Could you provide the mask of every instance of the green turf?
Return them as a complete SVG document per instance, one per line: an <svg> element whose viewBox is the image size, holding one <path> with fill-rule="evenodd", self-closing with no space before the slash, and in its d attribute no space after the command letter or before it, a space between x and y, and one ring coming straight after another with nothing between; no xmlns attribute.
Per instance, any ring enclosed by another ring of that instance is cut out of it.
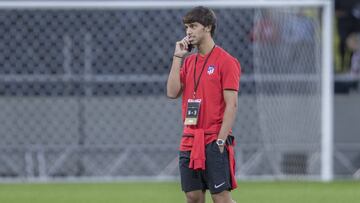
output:
<svg viewBox="0 0 360 203"><path fill-rule="evenodd" d="M72 183L66 184L0 184L0 203L181 203L185 202L183 193L180 190L179 183L90 183L76 184ZM232 192L232 195L238 203L333 203L355 203L360 202L360 182L350 181L325 183L307 182L241 182L238 189ZM211 202L208 195L207 202Z"/></svg>

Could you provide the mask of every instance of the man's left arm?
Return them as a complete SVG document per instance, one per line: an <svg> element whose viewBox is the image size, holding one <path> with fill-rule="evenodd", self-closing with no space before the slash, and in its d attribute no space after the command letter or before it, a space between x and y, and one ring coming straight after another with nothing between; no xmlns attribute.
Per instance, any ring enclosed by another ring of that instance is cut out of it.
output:
<svg viewBox="0 0 360 203"><path fill-rule="evenodd" d="M225 103L225 109L223 118L223 122L219 133L218 135L218 139L226 140L229 133L232 128L233 125L236 117L238 104L238 91L232 90L223 90L224 99ZM223 152L224 148L224 146L219 146L221 152Z"/></svg>

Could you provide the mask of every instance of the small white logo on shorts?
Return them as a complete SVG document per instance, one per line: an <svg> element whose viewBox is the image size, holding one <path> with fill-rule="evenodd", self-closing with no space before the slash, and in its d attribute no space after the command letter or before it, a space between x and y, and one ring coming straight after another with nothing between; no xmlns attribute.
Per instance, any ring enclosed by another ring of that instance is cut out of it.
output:
<svg viewBox="0 0 360 203"><path fill-rule="evenodd" d="M224 182L218 185L215 184L214 187L216 189L224 185L226 183Z"/></svg>

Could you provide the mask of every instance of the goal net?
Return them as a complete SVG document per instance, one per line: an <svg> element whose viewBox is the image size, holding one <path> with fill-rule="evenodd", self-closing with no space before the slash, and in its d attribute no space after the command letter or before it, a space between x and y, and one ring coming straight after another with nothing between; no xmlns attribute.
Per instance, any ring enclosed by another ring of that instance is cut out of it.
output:
<svg viewBox="0 0 360 203"><path fill-rule="evenodd" d="M26 179L30 180L95 178L144 179L178 178L177 152L182 130L180 101L170 101L165 96L166 81L170 66L175 42L184 36L182 17L188 9L199 4L213 8L218 17L218 26L214 41L240 61L242 68L241 89L239 95L239 109L233 131L238 143L236 147L237 171L238 178L320 178L327 180L332 178L331 141L332 135L330 43L331 39L331 2L323 0L302 1L213 1L193 2L171 1L108 1L103 2L85 1L0 1L0 107L3 111L0 115L0 179Z"/></svg>

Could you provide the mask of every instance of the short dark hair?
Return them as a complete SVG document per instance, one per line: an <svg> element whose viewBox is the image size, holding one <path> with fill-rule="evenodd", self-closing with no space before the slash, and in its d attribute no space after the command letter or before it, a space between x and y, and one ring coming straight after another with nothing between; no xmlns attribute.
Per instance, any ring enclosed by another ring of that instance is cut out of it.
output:
<svg viewBox="0 0 360 203"><path fill-rule="evenodd" d="M188 12L183 18L183 23L186 24L197 22L201 24L206 27L207 26L211 25L211 36L213 37L215 32L216 26L216 16L213 10L209 8L201 6L197 6L199 7L195 7Z"/></svg>

